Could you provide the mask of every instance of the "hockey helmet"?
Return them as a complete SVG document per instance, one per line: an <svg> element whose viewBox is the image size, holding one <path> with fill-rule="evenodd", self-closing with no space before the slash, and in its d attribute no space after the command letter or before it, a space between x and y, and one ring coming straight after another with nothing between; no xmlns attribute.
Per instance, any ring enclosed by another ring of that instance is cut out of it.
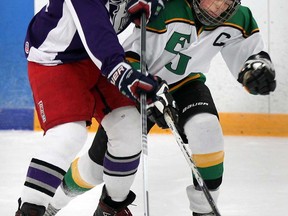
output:
<svg viewBox="0 0 288 216"><path fill-rule="evenodd" d="M210 26L216 26L221 24L228 20L237 10L241 3L241 0L192 0L192 6L195 12L198 19L203 25Z"/></svg>

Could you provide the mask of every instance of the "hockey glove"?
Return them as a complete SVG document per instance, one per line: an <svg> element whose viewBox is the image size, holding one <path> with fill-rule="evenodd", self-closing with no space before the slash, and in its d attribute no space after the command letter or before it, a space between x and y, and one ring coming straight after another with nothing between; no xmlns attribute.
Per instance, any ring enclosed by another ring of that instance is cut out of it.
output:
<svg viewBox="0 0 288 216"><path fill-rule="evenodd" d="M267 53L262 51L258 54L254 55L248 58L244 65L244 66L238 76L238 82L242 83L249 93L256 95L258 94L263 95L268 95L269 93L274 91L276 87L275 75L275 71L273 65L269 56Z"/></svg>
<svg viewBox="0 0 288 216"><path fill-rule="evenodd" d="M166 82L161 79L161 78L157 77L159 85L156 91L156 99L153 103L149 104L148 103L147 111L147 115L150 120L155 123L161 128L164 129L168 128L168 126L164 118L164 113L167 112L170 116L176 125L178 122L178 108L175 101L172 96L168 91L168 86Z"/></svg>
<svg viewBox="0 0 288 216"><path fill-rule="evenodd" d="M146 14L147 22L152 20L156 17L157 17L161 10L163 10L164 6L164 3L168 0L129 0L126 7L127 11L131 14L131 18L133 22L137 25L140 25L141 14L144 12Z"/></svg>
<svg viewBox="0 0 288 216"><path fill-rule="evenodd" d="M122 62L117 65L108 76L108 80L119 89L120 92L126 96L134 101L139 101L140 99L140 94L142 93L146 93L147 95L147 100L155 97L155 92L159 84L158 83L154 78L152 75L150 75L146 76L137 71L132 68L129 64Z"/></svg>

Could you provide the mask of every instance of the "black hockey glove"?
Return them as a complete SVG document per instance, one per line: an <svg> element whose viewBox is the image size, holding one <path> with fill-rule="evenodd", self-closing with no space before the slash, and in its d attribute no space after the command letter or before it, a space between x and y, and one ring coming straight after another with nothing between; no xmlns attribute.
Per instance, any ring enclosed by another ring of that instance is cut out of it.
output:
<svg viewBox="0 0 288 216"><path fill-rule="evenodd" d="M147 95L147 100L152 100L155 96L156 89L158 89L159 84L155 78L151 75L148 74L147 76L143 75L139 72L133 69L129 64L123 62L121 63L120 63L112 70L108 76L108 80L119 89L120 92L129 98L135 101L139 101L140 99L140 94L142 93L146 93Z"/></svg>
<svg viewBox="0 0 288 216"><path fill-rule="evenodd" d="M249 93L256 95L258 94L263 95L268 95L269 93L274 91L276 87L275 75L275 71L273 65L269 56L267 53L262 51L258 54L254 55L248 58L244 65L244 66L238 76L238 82L242 83Z"/></svg>
<svg viewBox="0 0 288 216"><path fill-rule="evenodd" d="M177 125L178 121L178 108L175 101L172 96L168 91L168 86L166 82L161 79L161 78L157 77L159 85L156 91L156 100L152 103L148 104L147 113L148 118L153 122L157 124L160 128L164 129L168 128L168 126L164 118L164 112L168 112L175 124Z"/></svg>
<svg viewBox="0 0 288 216"><path fill-rule="evenodd" d="M163 10L164 6L164 3L168 1L166 0L129 0L126 7L127 11L132 15L130 16L132 20L136 25L140 25L140 22L141 16L143 12L146 14L147 22L152 20L156 17L157 17L161 10Z"/></svg>

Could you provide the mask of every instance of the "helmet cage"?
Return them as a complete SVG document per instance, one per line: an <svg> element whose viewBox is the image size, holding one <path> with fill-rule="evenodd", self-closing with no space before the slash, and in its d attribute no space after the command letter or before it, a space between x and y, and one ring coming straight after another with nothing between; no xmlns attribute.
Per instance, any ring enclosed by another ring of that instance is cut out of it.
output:
<svg viewBox="0 0 288 216"><path fill-rule="evenodd" d="M206 10L201 8L200 5L200 1L202 0L193 0L193 1L192 5L198 19L203 25L210 26L216 26L222 24L226 21L236 12L239 7L241 3L241 0L232 0L233 3L222 13L217 17L215 17L208 13ZM230 0L224 0L223 5L225 2L226 1L232 1Z"/></svg>

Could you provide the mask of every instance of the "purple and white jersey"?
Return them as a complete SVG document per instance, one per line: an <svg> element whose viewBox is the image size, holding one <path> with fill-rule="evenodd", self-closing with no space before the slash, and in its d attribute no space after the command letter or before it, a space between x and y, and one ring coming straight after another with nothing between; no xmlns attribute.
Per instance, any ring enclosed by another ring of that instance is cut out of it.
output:
<svg viewBox="0 0 288 216"><path fill-rule="evenodd" d="M49 0L49 3L40 10L33 18L30 23L28 28L24 47L27 59L29 61L49 66L72 62L90 58L102 72L106 76L118 63L124 61L125 53L117 38L117 34L129 25L129 19L128 15L125 11L126 0L111 0L110 2L106 0Z"/></svg>

